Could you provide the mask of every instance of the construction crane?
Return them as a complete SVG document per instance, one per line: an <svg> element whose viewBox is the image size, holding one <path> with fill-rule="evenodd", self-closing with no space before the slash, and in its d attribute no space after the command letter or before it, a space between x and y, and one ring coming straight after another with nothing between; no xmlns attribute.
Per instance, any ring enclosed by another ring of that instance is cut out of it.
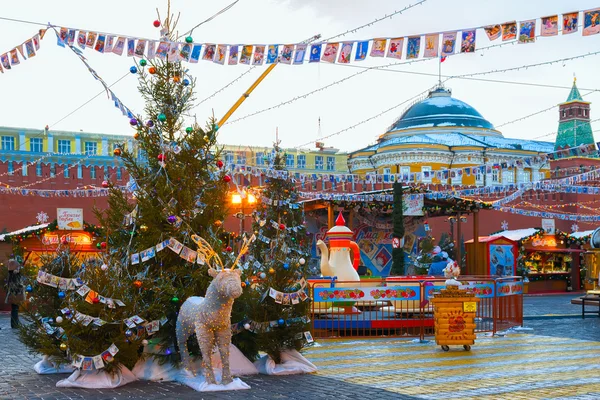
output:
<svg viewBox="0 0 600 400"><path fill-rule="evenodd" d="M220 129L224 125L231 116L241 105L250 95L256 88L266 77L275 67L279 63L277 62L270 65L259 77L240 97L236 102L223 117L219 121L217 125ZM300 43L304 44L308 44L318 40L322 35L318 34Z"/></svg>

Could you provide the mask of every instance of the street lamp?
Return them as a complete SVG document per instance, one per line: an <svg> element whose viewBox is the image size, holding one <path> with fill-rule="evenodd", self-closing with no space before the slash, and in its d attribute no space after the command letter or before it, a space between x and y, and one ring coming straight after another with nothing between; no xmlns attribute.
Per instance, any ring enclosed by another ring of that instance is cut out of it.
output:
<svg viewBox="0 0 600 400"><path fill-rule="evenodd" d="M244 226L245 218L251 216L251 214L245 215L245 206L249 205L251 206L255 204L257 200L253 194L245 192L231 194L231 203L235 205L239 205L241 211L236 214L236 218L240 219L240 236L242 236L244 232Z"/></svg>

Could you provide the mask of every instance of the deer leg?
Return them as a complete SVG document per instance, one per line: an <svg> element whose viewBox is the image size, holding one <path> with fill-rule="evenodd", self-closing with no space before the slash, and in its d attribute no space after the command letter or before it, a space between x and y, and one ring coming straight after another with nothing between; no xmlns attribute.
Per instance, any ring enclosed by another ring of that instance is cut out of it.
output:
<svg viewBox="0 0 600 400"><path fill-rule="evenodd" d="M208 384L216 384L214 373L212 366L212 362L211 358L215 343L214 333L207 329L200 326L200 324L196 324L196 334L199 345L202 355L202 366L204 370L205 377Z"/></svg>
<svg viewBox="0 0 600 400"><path fill-rule="evenodd" d="M230 329L222 329L224 330L217 331L216 334L217 345L219 350L222 364L222 379L221 384L226 385L233 381L230 370L230 358L229 360L231 339L232 334Z"/></svg>
<svg viewBox="0 0 600 400"><path fill-rule="evenodd" d="M177 319L176 328L176 335L178 343L179 350L182 363L182 366L186 369L190 367L189 358L189 353L187 345L188 336L187 338L185 334L186 329L183 322L181 317Z"/></svg>

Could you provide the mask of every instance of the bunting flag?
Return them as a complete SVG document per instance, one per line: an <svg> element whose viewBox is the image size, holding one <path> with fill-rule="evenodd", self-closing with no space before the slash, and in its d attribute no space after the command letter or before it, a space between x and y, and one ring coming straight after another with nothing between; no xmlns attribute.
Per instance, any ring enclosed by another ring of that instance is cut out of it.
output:
<svg viewBox="0 0 600 400"><path fill-rule="evenodd" d="M499 38L502 32L501 26L498 24L494 25L492 25L485 27L484 28L484 32L485 30L487 36L490 41L493 41Z"/></svg>
<svg viewBox="0 0 600 400"><path fill-rule="evenodd" d="M517 30L516 21L511 21L513 22L509 22L502 24L502 41L507 41L516 39L517 35Z"/></svg>
<svg viewBox="0 0 600 400"><path fill-rule="evenodd" d="M427 58L437 57L438 55L439 39L439 34L436 34L432 35L427 35L425 38L425 46L424 57Z"/></svg>
<svg viewBox="0 0 600 400"><path fill-rule="evenodd" d="M390 44L388 49L387 56L389 58L401 59L402 58L404 43L404 38L395 38L390 40ZM365 43L368 45L368 42L362 42ZM365 56L366 54L366 49L365 51Z"/></svg>
<svg viewBox="0 0 600 400"><path fill-rule="evenodd" d="M571 34L577 32L578 30L579 12L571 12L569 13L563 14L562 19L563 19L562 30L563 35L567 34Z"/></svg>
<svg viewBox="0 0 600 400"><path fill-rule="evenodd" d="M552 15L554 16L541 17L541 27L540 36L545 37L558 35L558 15Z"/></svg>
<svg viewBox="0 0 600 400"><path fill-rule="evenodd" d="M13 66L21 64L20 63L19 53L23 60L34 57L40 48L40 40L43 38L46 31L45 29L41 29L33 36L22 43L16 46L11 50L0 55L0 73L4 73L4 70L10 70ZM65 31L65 41L67 37L67 33Z"/></svg>
<svg viewBox="0 0 600 400"><path fill-rule="evenodd" d="M420 49L421 37L419 36L415 36L411 37L408 37L407 42L406 58L409 59L415 59L419 57Z"/></svg>
<svg viewBox="0 0 600 400"><path fill-rule="evenodd" d="M529 20L527 21L521 21L519 25L519 43L531 43L535 42L535 30L536 20Z"/></svg>
<svg viewBox="0 0 600 400"><path fill-rule="evenodd" d="M455 53L455 48L457 33L455 32L450 32L448 33L444 33L442 37L442 56L446 57Z"/></svg>
<svg viewBox="0 0 600 400"><path fill-rule="evenodd" d="M600 8L590 10L583 12L583 26L582 35L587 36L594 35L600 33Z"/></svg>

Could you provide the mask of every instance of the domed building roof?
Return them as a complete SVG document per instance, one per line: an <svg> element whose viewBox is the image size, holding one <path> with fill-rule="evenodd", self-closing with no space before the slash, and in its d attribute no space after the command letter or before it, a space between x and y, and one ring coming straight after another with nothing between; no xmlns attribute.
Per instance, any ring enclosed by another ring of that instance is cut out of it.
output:
<svg viewBox="0 0 600 400"><path fill-rule="evenodd" d="M418 128L445 127L465 127L489 129L493 130L494 126L481 115L476 109L464 102L451 97L451 91L442 87L439 87L432 91L426 99L413 105L407 110L403 114L392 126L388 132Z"/></svg>

